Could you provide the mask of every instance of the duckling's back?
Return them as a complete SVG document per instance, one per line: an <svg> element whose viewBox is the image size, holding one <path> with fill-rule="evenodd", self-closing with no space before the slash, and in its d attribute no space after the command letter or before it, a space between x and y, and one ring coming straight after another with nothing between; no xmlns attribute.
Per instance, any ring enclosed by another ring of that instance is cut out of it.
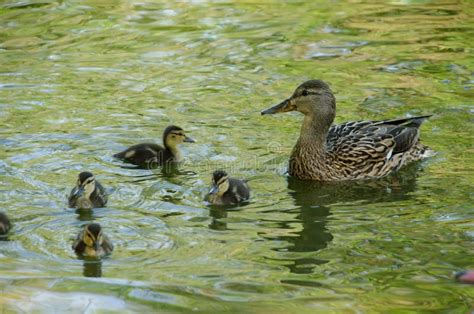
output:
<svg viewBox="0 0 474 314"><path fill-rule="evenodd" d="M172 153L168 150L157 144L153 143L144 143L140 144L134 145L123 151L114 155L113 156L124 161L143 167L148 166L152 163L157 163L153 166L159 166L171 159L173 159Z"/></svg>
<svg viewBox="0 0 474 314"><path fill-rule="evenodd" d="M229 178L229 190L223 195L223 199L224 203L230 203L235 204L248 200L250 197L250 189L248 185L245 181L234 178Z"/></svg>

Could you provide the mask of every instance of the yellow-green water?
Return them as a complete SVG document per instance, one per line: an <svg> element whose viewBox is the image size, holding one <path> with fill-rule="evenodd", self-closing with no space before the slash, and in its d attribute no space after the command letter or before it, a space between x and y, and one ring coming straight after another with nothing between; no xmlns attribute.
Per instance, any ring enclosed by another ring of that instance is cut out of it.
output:
<svg viewBox="0 0 474 314"><path fill-rule="evenodd" d="M8 241L0 242L0 308L4 311L136 311L271 312L276 313L441 311L465 313L474 306L474 288L453 282L453 272L474 267L473 144L473 68L474 5L469 1L403 1L362 3L358 1L226 2L193 1L174 3L163 1L32 1L4 0L0 5L0 210L6 211L15 224ZM423 114L435 114L422 128L422 140L438 152L436 157L405 170L390 182L375 182L353 185L324 185L297 181L285 175L286 160L297 137L301 121L300 114L260 117L259 111L288 97L298 84L314 77L330 82L338 101L338 121L389 118ZM144 140L160 142L162 129L171 123L184 127L198 143L183 146L188 159L178 173L125 169L110 156L127 146ZM249 179L254 194L249 205L232 209L208 208L202 201L214 168L226 168L235 176ZM114 254L99 265L78 260L69 246L82 225L88 221L100 222L115 245ZM110 192L108 207L83 214L67 208L66 197L81 170L91 170Z"/></svg>

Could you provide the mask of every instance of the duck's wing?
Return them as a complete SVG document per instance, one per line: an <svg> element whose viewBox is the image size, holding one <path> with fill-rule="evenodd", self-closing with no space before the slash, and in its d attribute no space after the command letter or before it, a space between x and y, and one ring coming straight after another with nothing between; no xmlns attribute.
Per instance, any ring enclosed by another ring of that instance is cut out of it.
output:
<svg viewBox="0 0 474 314"><path fill-rule="evenodd" d="M419 128L425 119L429 118L430 114L426 116L421 116L409 118L392 120L381 121L367 128L377 133L383 133L392 135L394 140L396 144L392 154L395 154L405 152L409 150L418 142L419 134Z"/></svg>
<svg viewBox="0 0 474 314"><path fill-rule="evenodd" d="M332 127L328 130L327 141L328 150L329 149L333 148L336 143L341 139L349 136L359 131L363 128L373 124L375 121L351 121L342 124L330 126Z"/></svg>
<svg viewBox="0 0 474 314"><path fill-rule="evenodd" d="M419 133L418 129L424 120L430 117L429 115L409 118L387 120L375 121L361 121L349 122L331 127L328 134L327 141L327 145L328 149L333 150L343 142L352 142L353 147L360 139L373 137L374 143L378 141L376 135L381 136L380 140L386 140L387 136L392 138L395 144L390 154L395 154L407 151L417 143Z"/></svg>
<svg viewBox="0 0 474 314"><path fill-rule="evenodd" d="M378 134L374 132L369 131L365 132L360 132L343 137L337 140L331 152L340 159L346 159L355 161L364 161L370 159L374 160L383 159L389 159L396 145L394 138L388 134Z"/></svg>

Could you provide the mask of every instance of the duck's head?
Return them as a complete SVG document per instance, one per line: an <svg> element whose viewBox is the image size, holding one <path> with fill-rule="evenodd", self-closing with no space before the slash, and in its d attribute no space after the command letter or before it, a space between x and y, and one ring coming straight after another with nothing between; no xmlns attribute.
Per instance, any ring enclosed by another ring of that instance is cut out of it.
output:
<svg viewBox="0 0 474 314"><path fill-rule="evenodd" d="M87 246L92 248L95 250L99 250L103 242L102 228L101 228L100 224L96 223L93 223L85 225L83 235L83 241Z"/></svg>
<svg viewBox="0 0 474 314"><path fill-rule="evenodd" d="M213 174L211 184L211 188L209 192L209 195L213 196L217 195L218 196L222 196L229 188L229 178L228 174L224 171L220 170L216 170Z"/></svg>
<svg viewBox="0 0 474 314"><path fill-rule="evenodd" d="M96 187L96 183L95 178L93 174L89 172L81 172L78 177L77 184L77 189L75 193L75 196L79 198L82 197L89 199L90 196L94 191Z"/></svg>
<svg viewBox="0 0 474 314"><path fill-rule="evenodd" d="M279 113L293 111L298 111L308 116L315 116L326 119L333 121L335 114L335 98L329 86L324 82L320 80L309 80L297 87L292 96L285 100L279 104L265 110L261 112L262 115Z"/></svg>
<svg viewBox="0 0 474 314"><path fill-rule="evenodd" d="M167 127L164 131L163 136L163 142L165 146L171 149L176 148L176 146L185 142L192 143L196 141L191 138L187 137L183 129L177 126L172 125Z"/></svg>
<svg viewBox="0 0 474 314"><path fill-rule="evenodd" d="M5 235L8 231L10 227L10 222L6 214L2 212L0 212L0 235Z"/></svg>

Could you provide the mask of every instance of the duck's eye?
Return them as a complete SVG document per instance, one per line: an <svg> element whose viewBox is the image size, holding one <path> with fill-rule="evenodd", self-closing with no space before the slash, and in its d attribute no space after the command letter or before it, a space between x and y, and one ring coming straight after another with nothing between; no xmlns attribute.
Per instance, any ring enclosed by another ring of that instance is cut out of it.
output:
<svg viewBox="0 0 474 314"><path fill-rule="evenodd" d="M306 90L303 90L302 92L302 96L306 96L310 93Z"/></svg>

